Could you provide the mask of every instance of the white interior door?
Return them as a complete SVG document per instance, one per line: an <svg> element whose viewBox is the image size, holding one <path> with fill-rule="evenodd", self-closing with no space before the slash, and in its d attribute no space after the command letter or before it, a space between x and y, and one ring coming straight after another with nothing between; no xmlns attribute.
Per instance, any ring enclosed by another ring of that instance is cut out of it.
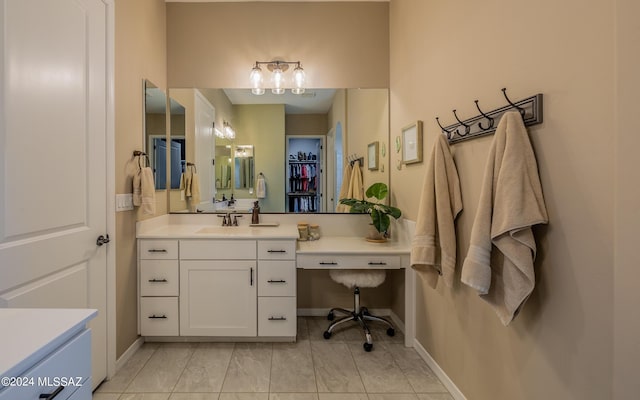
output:
<svg viewBox="0 0 640 400"><path fill-rule="evenodd" d="M106 233L106 23L106 5L100 0L0 0L0 18L2 22L0 33L0 97L0 307L98 308L98 316L90 324L92 331L92 377L94 387L105 378L107 369L106 248L97 246L97 237Z"/></svg>
<svg viewBox="0 0 640 400"><path fill-rule="evenodd" d="M215 157L215 136L213 132L213 124L215 120L215 108L196 90L195 95L195 152L196 160L192 162L197 163L201 193L201 203L212 203L215 195L215 169L213 161Z"/></svg>

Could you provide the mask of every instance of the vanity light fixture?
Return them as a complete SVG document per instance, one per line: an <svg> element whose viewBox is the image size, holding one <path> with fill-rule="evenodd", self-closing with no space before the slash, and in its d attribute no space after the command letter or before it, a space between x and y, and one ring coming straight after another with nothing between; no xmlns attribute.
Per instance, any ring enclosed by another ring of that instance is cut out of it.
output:
<svg viewBox="0 0 640 400"><path fill-rule="evenodd" d="M271 92L274 94L283 94L285 91L285 86L286 82L285 73L289 68L290 65L294 65L292 86L291 90L293 94L302 94L305 90L305 73L300 61L293 62L289 61L270 61L266 62L256 61L252 69L250 74L251 90L254 95L261 95L265 93L264 85L264 80L261 65L266 65L267 69L272 72L271 79Z"/></svg>
<svg viewBox="0 0 640 400"><path fill-rule="evenodd" d="M236 135L235 131L232 127L227 121L223 121L223 128L224 138L227 139L231 140L235 139Z"/></svg>

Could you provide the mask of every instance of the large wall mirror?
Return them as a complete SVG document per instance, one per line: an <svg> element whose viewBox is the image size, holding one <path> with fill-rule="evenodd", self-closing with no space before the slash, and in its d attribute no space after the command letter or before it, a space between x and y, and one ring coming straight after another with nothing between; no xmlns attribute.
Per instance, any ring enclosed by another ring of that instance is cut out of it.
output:
<svg viewBox="0 0 640 400"><path fill-rule="evenodd" d="M150 165L154 172L155 186L157 190L165 190L167 183L167 138L166 119L167 115L166 110L166 94L154 84L148 80L143 80L144 109L143 144L143 151L147 154Z"/></svg>
<svg viewBox="0 0 640 400"><path fill-rule="evenodd" d="M236 212L248 212L254 200L259 199L262 212L335 212L341 186L349 182L342 182L345 163L360 157L364 189L374 182L389 183L389 103L388 89L307 89L303 95L290 94L274 95L268 92L260 96L252 95L249 89L180 89L169 89L169 96L182 103L183 131L171 124L171 141L178 139L184 141L183 160L195 164L202 186L212 188L201 194L198 204L191 204L180 197L180 189L171 188L169 212L215 212L229 207L221 201L234 197ZM378 170L367 169L368 144L379 141ZM256 193L257 179L263 180L259 188L266 188L265 193Z"/></svg>

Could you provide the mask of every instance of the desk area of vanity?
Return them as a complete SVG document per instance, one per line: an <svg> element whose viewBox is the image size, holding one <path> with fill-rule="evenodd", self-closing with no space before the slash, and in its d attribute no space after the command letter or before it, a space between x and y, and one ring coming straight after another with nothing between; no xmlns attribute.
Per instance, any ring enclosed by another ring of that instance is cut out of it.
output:
<svg viewBox="0 0 640 400"><path fill-rule="evenodd" d="M266 226L252 227L247 224L234 227L220 227L217 215L189 215L171 214L139 222L137 226L138 254L138 280L139 334L147 340L166 341L176 340L251 341L296 341L297 301L297 271L340 269L366 269L370 268L394 270L404 269L404 324L405 342L408 346L413 340L413 271L408 266L409 248L405 241L392 241L385 243L369 243L361 236L335 225L341 216L328 216L333 227L328 227L319 241L298 242L298 230L294 216L280 214L265 216L280 219L278 226ZM349 236L334 235L339 232Z"/></svg>

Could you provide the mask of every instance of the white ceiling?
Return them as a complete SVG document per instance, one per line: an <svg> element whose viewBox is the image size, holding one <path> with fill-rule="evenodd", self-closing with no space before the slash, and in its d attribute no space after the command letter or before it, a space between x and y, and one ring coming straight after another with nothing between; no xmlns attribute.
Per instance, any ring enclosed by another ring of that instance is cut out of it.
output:
<svg viewBox="0 0 640 400"><path fill-rule="evenodd" d="M256 2L254 1L263 2L388 2L391 0L165 0L165 2Z"/></svg>
<svg viewBox="0 0 640 400"><path fill-rule="evenodd" d="M326 114L332 105L336 89L306 89L305 93L298 95L293 94L288 90L283 95L273 95L268 88L264 95L253 95L249 89L223 89L231 103L235 105L246 104L285 104L285 114Z"/></svg>

